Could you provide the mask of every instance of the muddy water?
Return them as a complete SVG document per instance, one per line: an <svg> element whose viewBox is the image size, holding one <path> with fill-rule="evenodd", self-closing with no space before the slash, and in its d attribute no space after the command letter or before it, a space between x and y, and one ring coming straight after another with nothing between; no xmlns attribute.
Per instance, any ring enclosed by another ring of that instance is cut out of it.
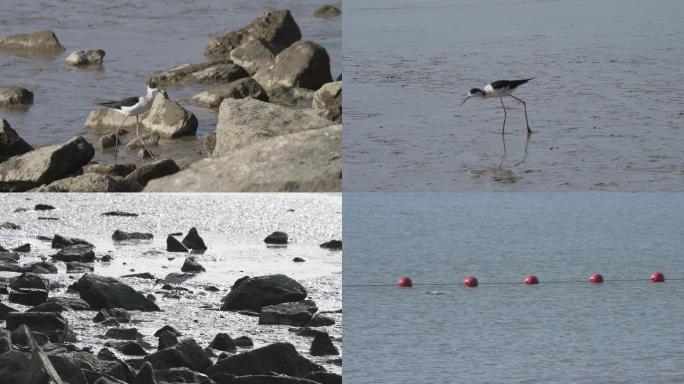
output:
<svg viewBox="0 0 684 384"><path fill-rule="evenodd" d="M325 20L310 15L322 3L313 0L297 1L236 0L224 1L211 0L167 2L158 0L141 2L122 0L54 1L0 1L0 35L27 33L44 29L53 29L66 51L54 57L26 57L0 52L0 88L15 84L34 91L34 105L27 111L8 111L0 108L0 117L5 118L31 145L40 146L64 142L75 135L83 135L93 143L98 137L84 133L84 123L95 102L144 94L145 88L144 81L153 73L179 64L205 61L203 51L211 36L223 34L243 26L269 9L282 8L290 9L302 32L302 38L320 43L329 51L334 78L341 72L341 19L337 18ZM63 62L70 52L83 49L103 49L106 53L104 66L99 69L73 69ZM166 142L158 151L162 157L200 156L203 151L201 141L193 138ZM217 113L199 108L188 107L199 119L198 136L215 129ZM166 88L173 99L186 99L209 88L205 85ZM112 162L114 153L97 151L95 160L102 162ZM123 160L136 162L135 153L127 153Z"/></svg>
<svg viewBox="0 0 684 384"><path fill-rule="evenodd" d="M177 298L166 298L159 286L152 290L153 281L131 278L122 279L141 292L155 294L162 313L133 313L133 323L145 336L145 340L156 347L158 341L151 335L164 324L171 324L185 335L193 337L205 347L217 333L224 332L234 337L246 335L252 338L256 348L279 340L293 343L299 352L339 374L341 368L327 357L311 357L308 352L312 339L293 335L286 326L259 326L256 318L218 310L221 298L226 295L235 280L246 275L253 276L280 273L288 275L303 284L322 312L336 320L336 325L322 328L330 333L341 351L342 302L341 295L341 253L321 249L318 245L328 240L341 238L341 196L337 194L202 194L143 195L107 194L94 199L92 194L52 195L48 200L38 193L17 195L3 195L0 199L0 222L10 221L21 226L21 230L0 230L0 242L6 249L28 242L32 248L30 256L22 257L22 264L55 254L49 243L36 239L40 235L52 237L53 233L85 239L95 244L96 256L111 255L114 259L110 263L95 262L95 273L115 277L131 273L149 272L160 278L171 272L180 272L185 254L165 252L166 234L186 231L195 225L209 249L196 259L208 270L182 285L190 291ZM78 346L93 346L96 352L108 340L99 338L108 329L92 322L95 311L64 313L78 337ZM154 233L152 241L115 243L110 238L115 229ZM60 270L57 275L45 275L64 285L57 291L51 292L51 296L64 295L67 286L80 278L81 274L67 274L65 264L58 264ZM263 242L264 237L276 230L286 231L291 239L287 247L269 248ZM18 208L30 208L39 203L49 203L57 208L51 211L13 212ZM104 217L99 214L114 210L138 213L139 217ZM294 256L306 259L303 263L292 263ZM219 288L218 292L204 291L210 285ZM3 277L18 275L10 272L0 272ZM39 220L38 217L53 217L59 220ZM27 309L20 305L11 304L14 308Z"/></svg>
<svg viewBox="0 0 684 384"><path fill-rule="evenodd" d="M344 1L345 128L345 191L470 191L569 190L684 191L684 70L684 33L680 19L684 4L673 0L650 3L635 1L488 1L376 1L371 5L359 0ZM509 97L504 153L501 132L502 113L499 99L472 100L458 107L468 89L482 86L491 80L536 77L515 93L527 102L531 129L536 132L525 142L523 107Z"/></svg>

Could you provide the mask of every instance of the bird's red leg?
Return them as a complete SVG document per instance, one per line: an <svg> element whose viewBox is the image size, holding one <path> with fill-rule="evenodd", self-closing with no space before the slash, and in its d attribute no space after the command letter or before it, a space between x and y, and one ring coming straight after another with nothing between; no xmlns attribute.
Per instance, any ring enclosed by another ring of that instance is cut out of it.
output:
<svg viewBox="0 0 684 384"><path fill-rule="evenodd" d="M120 131L126 120L128 116L129 115L125 115L123 120L119 127L116 129L115 134L115 165L117 161L118 151L118 146L120 134Z"/></svg>
<svg viewBox="0 0 684 384"><path fill-rule="evenodd" d="M152 158L154 158L151 151L149 150L144 142L144 140L140 137L139 132L139 119L137 115L136 116L136 136L138 140L140 140L141 143L143 147Z"/></svg>
<svg viewBox="0 0 684 384"><path fill-rule="evenodd" d="M526 121L527 134L529 135L534 132L532 131L531 130L529 126L527 112L526 108L526 104L523 100L516 97L512 95L509 95L523 104Z"/></svg>
<svg viewBox="0 0 684 384"><path fill-rule="evenodd" d="M504 114L504 117L502 131L502 135L504 134L505 130L505 126L507 114L505 106L501 97L500 99Z"/></svg>

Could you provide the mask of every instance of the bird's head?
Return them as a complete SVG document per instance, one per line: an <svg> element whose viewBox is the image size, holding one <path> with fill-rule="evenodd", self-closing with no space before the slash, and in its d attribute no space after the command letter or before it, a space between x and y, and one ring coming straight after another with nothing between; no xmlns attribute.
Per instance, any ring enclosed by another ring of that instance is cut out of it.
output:
<svg viewBox="0 0 684 384"><path fill-rule="evenodd" d="M485 92L482 90L478 88L473 88L469 90L468 95L462 102L460 105L464 104L467 100L471 98L476 97L484 98L485 96Z"/></svg>

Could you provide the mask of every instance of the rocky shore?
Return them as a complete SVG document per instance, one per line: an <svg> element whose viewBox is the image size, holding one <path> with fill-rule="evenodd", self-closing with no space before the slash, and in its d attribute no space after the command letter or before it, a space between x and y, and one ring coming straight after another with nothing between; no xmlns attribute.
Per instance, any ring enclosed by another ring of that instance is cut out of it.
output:
<svg viewBox="0 0 684 384"><path fill-rule="evenodd" d="M143 211L135 204L132 212L115 209L89 214L94 217L84 227L96 227L79 238L47 233L47 227L63 231L85 215L69 211L88 207L65 208L60 201L56 205L44 204L15 208L12 216L17 222L0 223L0 308L0 383L205 383L341 383L340 308L330 310L330 299L341 306L341 297L328 298L329 279L299 280L282 273L247 275L225 282L226 274L214 272L225 267L226 262L215 258L225 252L217 237L196 228L174 233L147 231L154 219L148 216L156 210ZM293 246L301 252L285 232L266 232L249 253L275 246L281 253ZM334 239L314 246L319 250L309 252L304 264L313 262L314 257L341 257L336 249L342 245ZM55 219L46 225L38 221L15 219L34 214ZM114 223L120 226L104 238L94 235ZM119 197L116 204L104 203L113 209L124 200ZM173 266L164 273L159 263ZM274 270L261 262L260 270ZM174 276L185 276L185 281L174 280ZM289 260L288 265L302 265ZM333 291L340 295L341 286ZM309 210L305 205L295 209ZM182 261L181 273L176 269ZM329 309L321 311L321 303ZM232 258L234 264L242 259Z"/></svg>
<svg viewBox="0 0 684 384"><path fill-rule="evenodd" d="M211 39L204 51L207 61L176 66L150 76L162 87L204 86L205 90L186 100L175 100L165 92L156 96L151 110L139 117L143 140L152 153L147 153L131 134L137 125L134 118L127 119L122 140L127 152L138 153L139 161L124 164L98 163L93 161L96 154L112 154L115 140L113 133L123 116L114 110L100 109L91 111L84 123L86 135L75 137L65 143L35 148L21 138L21 127L11 127L11 121L2 120L0 128L0 191L105 192L168 191L339 191L341 187L341 158L342 88L341 73L334 82L330 67L330 59L325 48L315 42L303 41L300 29L289 10L273 10L265 13L242 28ZM38 52L56 54L65 50L53 32L45 31L32 34L0 37L0 50L30 55ZM204 146L198 155L175 158L164 158L167 149L188 138L195 138L198 130L198 117L186 108L191 105L217 114L216 129L200 139ZM29 108L33 101L33 91L11 86L0 93L0 108ZM105 53L102 49L74 51L65 61L74 68L103 65ZM335 18L334 9L327 8L320 14ZM97 141L89 142L87 137L97 137ZM144 173L143 177L130 175Z"/></svg>

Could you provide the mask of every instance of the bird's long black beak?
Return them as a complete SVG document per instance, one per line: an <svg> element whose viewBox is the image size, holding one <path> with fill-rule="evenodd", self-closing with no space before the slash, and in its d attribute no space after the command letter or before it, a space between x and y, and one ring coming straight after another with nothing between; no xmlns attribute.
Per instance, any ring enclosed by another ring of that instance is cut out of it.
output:
<svg viewBox="0 0 684 384"><path fill-rule="evenodd" d="M459 106L464 104L467 100L471 98L471 96L469 96L465 98L459 105Z"/></svg>

